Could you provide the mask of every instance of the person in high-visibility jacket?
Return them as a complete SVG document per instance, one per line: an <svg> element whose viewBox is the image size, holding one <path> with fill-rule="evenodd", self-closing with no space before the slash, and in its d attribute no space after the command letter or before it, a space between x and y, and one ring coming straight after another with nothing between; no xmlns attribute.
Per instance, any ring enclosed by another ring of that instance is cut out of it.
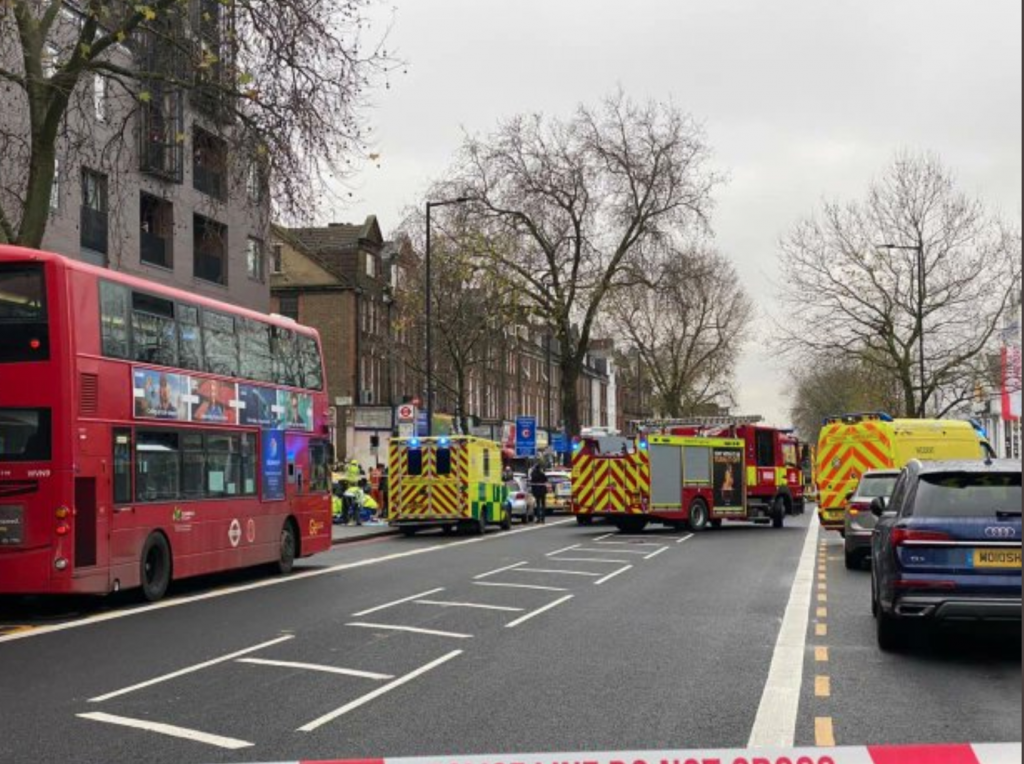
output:
<svg viewBox="0 0 1024 764"><path fill-rule="evenodd" d="M359 485L360 479L360 465L354 458L346 465L345 474L345 478L350 487Z"/></svg>

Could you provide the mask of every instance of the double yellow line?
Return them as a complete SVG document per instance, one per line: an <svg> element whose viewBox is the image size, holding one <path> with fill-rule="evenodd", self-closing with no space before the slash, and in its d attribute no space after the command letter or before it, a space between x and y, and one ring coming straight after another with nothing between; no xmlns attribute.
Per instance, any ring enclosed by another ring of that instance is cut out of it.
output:
<svg viewBox="0 0 1024 764"><path fill-rule="evenodd" d="M827 542L823 538L819 543L815 606L815 636L819 642L823 642L828 633ZM827 645L817 643L814 648L816 671L815 676L814 693L816 698L831 698L831 679L828 673L829 649ZM836 745L832 716L815 716L815 742L818 747L832 747Z"/></svg>

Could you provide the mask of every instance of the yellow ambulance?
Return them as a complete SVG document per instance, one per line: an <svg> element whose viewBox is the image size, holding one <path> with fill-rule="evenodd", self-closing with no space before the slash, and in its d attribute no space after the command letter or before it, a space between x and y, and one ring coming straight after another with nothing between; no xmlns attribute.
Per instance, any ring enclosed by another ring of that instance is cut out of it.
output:
<svg viewBox="0 0 1024 764"><path fill-rule="evenodd" d="M958 459L982 459L993 451L983 434L967 421L939 419L895 419L884 413L856 413L827 418L820 433L817 451L816 476L819 495L818 514L823 528L843 532L846 495L855 490L862 474L868 470L901 468L913 459L928 461Z"/></svg>
<svg viewBox="0 0 1024 764"><path fill-rule="evenodd" d="M441 527L447 534L458 528L471 533L484 533L488 524L498 524L504 530L511 528L511 514L506 502L507 491L502 476L502 447L496 442L469 436L395 438L390 441L388 467L389 523L409 536L424 528Z"/></svg>

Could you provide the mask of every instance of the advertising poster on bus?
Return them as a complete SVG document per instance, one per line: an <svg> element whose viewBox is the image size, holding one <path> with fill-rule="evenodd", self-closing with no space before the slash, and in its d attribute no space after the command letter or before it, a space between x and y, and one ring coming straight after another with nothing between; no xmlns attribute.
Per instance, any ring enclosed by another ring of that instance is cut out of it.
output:
<svg viewBox="0 0 1024 764"><path fill-rule="evenodd" d="M133 372L134 402L134 413L136 418L158 419L188 421L190 412L186 398L189 392L189 377L182 375L153 370L134 368Z"/></svg>
<svg viewBox="0 0 1024 764"><path fill-rule="evenodd" d="M742 448L715 448L712 453L713 475L713 497L716 513L733 511L741 514L744 510L744 494L741 481L742 459Z"/></svg>
<svg viewBox="0 0 1024 764"><path fill-rule="evenodd" d="M278 394L278 405L281 418L280 424L286 429L312 431L313 427L312 408L312 397L307 394L302 394L297 392L280 390Z"/></svg>
<svg viewBox="0 0 1024 764"><path fill-rule="evenodd" d="M240 412L241 425L256 426L263 428L269 428L277 425L278 418L274 410L277 405L277 390L253 385L241 384L239 388L239 398L243 406Z"/></svg>
<svg viewBox="0 0 1024 764"><path fill-rule="evenodd" d="M214 379L191 378L191 382L193 406L192 413L192 421L205 423L236 424L237 415L236 410L231 404L236 398L235 385Z"/></svg>
<svg viewBox="0 0 1024 764"><path fill-rule="evenodd" d="M285 441L284 432L280 430L264 430L261 435L262 445L262 495L264 500L277 500L284 499L285 492L284 464L285 460Z"/></svg>

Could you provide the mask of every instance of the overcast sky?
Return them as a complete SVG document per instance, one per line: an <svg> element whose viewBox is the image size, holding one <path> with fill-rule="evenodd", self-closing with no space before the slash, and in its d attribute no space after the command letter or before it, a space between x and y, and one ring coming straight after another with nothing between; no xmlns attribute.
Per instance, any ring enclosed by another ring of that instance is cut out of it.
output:
<svg viewBox="0 0 1024 764"><path fill-rule="evenodd" d="M332 217L351 223L376 213L386 234L399 223L402 208L420 201L428 182L444 172L465 131L487 132L503 117L532 110L565 117L578 102L594 103L619 86L636 99L669 99L704 123L717 167L730 177L717 193L713 224L719 248L732 259L763 314L785 314L773 295L780 235L827 198L859 198L897 150L910 147L938 152L967 190L1017 220L1021 209L1021 0L393 0L384 6L393 24L388 45L410 64L407 74L393 76L390 89L376 92L370 117L381 167L370 164L353 181L353 202ZM738 373L739 412L761 414L774 423L789 423L784 371L763 350L768 322L762 319L750 335Z"/></svg>

